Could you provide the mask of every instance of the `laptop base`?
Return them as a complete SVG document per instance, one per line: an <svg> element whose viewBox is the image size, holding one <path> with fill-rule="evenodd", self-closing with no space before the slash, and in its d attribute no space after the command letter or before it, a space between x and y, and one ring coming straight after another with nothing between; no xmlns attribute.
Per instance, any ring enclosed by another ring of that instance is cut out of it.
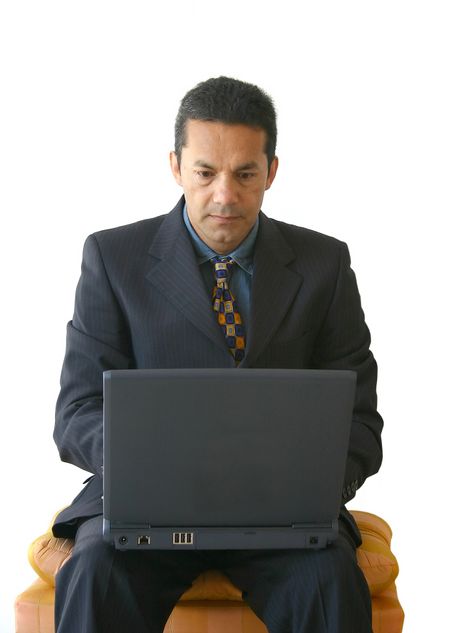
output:
<svg viewBox="0 0 450 633"><path fill-rule="evenodd" d="M326 547L338 537L338 521L333 521L332 525L322 526L310 525L306 526L278 527L179 527L151 527L147 526L119 527L111 527L110 522L104 519L103 533L105 541L110 543L120 550L183 550L196 549L200 550L257 549L288 549L307 548L318 549Z"/></svg>

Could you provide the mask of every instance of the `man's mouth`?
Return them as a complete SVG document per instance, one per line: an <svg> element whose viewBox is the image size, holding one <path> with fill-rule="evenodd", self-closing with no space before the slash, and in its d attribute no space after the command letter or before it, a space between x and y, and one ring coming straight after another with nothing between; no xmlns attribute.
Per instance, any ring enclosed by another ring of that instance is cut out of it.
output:
<svg viewBox="0 0 450 633"><path fill-rule="evenodd" d="M239 216L235 215L235 216L224 215L218 214L210 214L210 218L211 218L216 222L222 224L226 224L231 223L239 219Z"/></svg>

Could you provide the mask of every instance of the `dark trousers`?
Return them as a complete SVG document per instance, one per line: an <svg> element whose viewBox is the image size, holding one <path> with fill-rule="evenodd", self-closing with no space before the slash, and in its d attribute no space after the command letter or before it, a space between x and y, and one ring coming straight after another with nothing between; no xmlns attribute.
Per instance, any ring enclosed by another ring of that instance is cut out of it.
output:
<svg viewBox="0 0 450 633"><path fill-rule="evenodd" d="M174 605L201 572L210 569L220 569L242 592L245 600L264 623L270 633L371 633L371 601L366 581L356 562L355 545L343 526L338 540L331 546L322 550L170 551L117 551L102 540L102 517L95 517L82 524L78 530L73 555L57 574L55 615L57 633L161 633Z"/></svg>

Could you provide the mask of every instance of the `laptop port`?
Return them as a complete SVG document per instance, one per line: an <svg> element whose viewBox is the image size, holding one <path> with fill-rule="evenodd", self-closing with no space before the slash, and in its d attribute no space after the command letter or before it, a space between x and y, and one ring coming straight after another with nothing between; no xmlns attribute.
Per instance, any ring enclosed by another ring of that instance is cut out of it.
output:
<svg viewBox="0 0 450 633"><path fill-rule="evenodd" d="M137 544L140 545L150 545L151 540L149 535L141 535L137 537Z"/></svg>
<svg viewBox="0 0 450 633"><path fill-rule="evenodd" d="M193 543L193 533L191 532L174 532L173 535L173 544L176 545L192 545Z"/></svg>

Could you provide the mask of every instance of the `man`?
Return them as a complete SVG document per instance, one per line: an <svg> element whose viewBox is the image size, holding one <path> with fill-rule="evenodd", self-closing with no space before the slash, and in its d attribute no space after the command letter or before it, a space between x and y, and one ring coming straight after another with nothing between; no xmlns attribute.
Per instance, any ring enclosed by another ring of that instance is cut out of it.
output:
<svg viewBox="0 0 450 633"><path fill-rule="evenodd" d="M58 633L105 632L161 633L174 604L200 572L209 568L221 569L242 591L245 599L272 633L368 633L371 629L370 597L365 581L356 563L355 548L360 543L357 528L343 505L340 521L340 536L333 545L323 550L185 552L159 551L116 553L101 537L102 451L102 371L116 368L247 367L351 369L359 374L342 503L353 497L358 487L381 466L381 419L376 410L376 365L369 348L370 341L346 245L332 238L267 218L260 210L265 192L272 184L277 172L275 111L271 99L256 86L223 77L202 82L184 96L176 120L175 151L170 154L171 170L185 194L170 214L94 234L86 240L73 320L68 324L67 345L57 409L55 437L62 458L94 474L70 508L60 514L54 528L55 535L77 536L73 556L58 574L56 585L56 620ZM220 305L226 290L229 294L232 331ZM228 285L224 285L216 271L224 271Z"/></svg>

